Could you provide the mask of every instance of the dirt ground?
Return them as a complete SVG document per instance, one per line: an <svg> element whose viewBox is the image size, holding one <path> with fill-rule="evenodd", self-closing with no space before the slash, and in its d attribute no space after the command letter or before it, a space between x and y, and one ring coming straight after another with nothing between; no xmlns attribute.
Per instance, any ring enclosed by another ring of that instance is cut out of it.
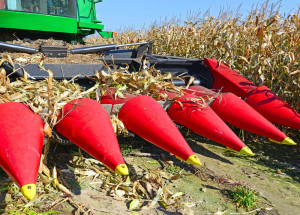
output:
<svg viewBox="0 0 300 215"><path fill-rule="evenodd" d="M190 166L177 160L172 156L166 154L173 164L182 169L181 177L177 180L169 180L168 177L163 177L165 186L173 192L184 192L181 201L187 206L176 209L172 208L166 209L161 205L157 204L155 208L144 210L137 210L133 213L140 214L249 214L243 208L237 209L236 205L232 202L226 194L226 190L231 189L234 184L245 184L257 191L259 194L260 202L257 208L253 210L251 214L276 214L289 215L300 214L300 209L299 158L299 147L278 145L270 142L261 142L264 138L257 142L249 142L246 144L254 150L258 155L254 157L249 157L236 154L225 149L221 146L204 138L192 134L185 138L193 150L198 154L203 165L199 168L198 172L190 168ZM78 189L81 191L73 198L78 202L84 204L89 204L94 210L95 214L132 214L133 212L128 210L128 202L118 198L109 197L98 188L97 183L90 183L89 186L85 185ZM141 175L149 169L161 169L162 167L159 163L155 163L159 158L162 150L145 142L139 138L130 138L133 145L138 146L138 152L145 153L145 156L137 156L131 155L123 156L126 162L137 175ZM124 142L124 138L119 138L120 143ZM130 144L127 139L125 144ZM185 129L181 131L185 135ZM152 155L148 155L150 151Z"/></svg>
<svg viewBox="0 0 300 215"><path fill-rule="evenodd" d="M71 201L66 201L52 208L60 214L83 214L78 211L78 205L86 207L94 214L252 214L291 215L300 214L300 169L299 163L300 159L299 146L287 146L271 143L262 138L255 141L246 141L246 143L257 156L253 157L243 156L227 150L222 146L192 133L186 136L187 129L180 129L191 147L198 155L203 165L198 167L183 163L173 156L137 137L118 137L125 160L130 170L131 175L141 176L150 171L160 171L164 187L174 193L182 192L180 199L180 207L173 206L166 208L158 203L150 208L140 206L133 210L129 210L129 201L122 197L111 195L103 189L101 181L82 178L78 179L72 172L62 172L74 195ZM226 192L232 189L237 185L247 185L259 193L259 204L249 212L233 203ZM58 168L63 169L77 149L76 146L61 146L56 146L56 152L50 155L52 162L56 162ZM172 163L173 169L169 169L161 160L162 156ZM1 192L1 206L5 205L5 192ZM146 206L150 201L144 198L141 203ZM90 157L85 153L83 157Z"/></svg>

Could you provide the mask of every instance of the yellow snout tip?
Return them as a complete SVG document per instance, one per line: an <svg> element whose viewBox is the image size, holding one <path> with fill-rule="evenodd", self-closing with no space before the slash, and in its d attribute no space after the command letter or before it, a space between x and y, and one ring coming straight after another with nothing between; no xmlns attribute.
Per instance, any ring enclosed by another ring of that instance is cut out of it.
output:
<svg viewBox="0 0 300 215"><path fill-rule="evenodd" d="M177 156L175 157L178 159L187 163L195 165L202 165L198 157L196 156L198 155L193 155L189 156L187 160L183 160L183 159Z"/></svg>
<svg viewBox="0 0 300 215"><path fill-rule="evenodd" d="M272 142L274 142L279 144L290 145L296 145L298 144L294 142L291 138L287 137L281 142L277 141L270 138L268 139Z"/></svg>
<svg viewBox="0 0 300 215"><path fill-rule="evenodd" d="M25 197L29 200L31 200L35 197L36 193L36 185L34 184L26 184L28 185L24 185L21 187L21 191L24 196Z"/></svg>
<svg viewBox="0 0 300 215"><path fill-rule="evenodd" d="M128 168L126 164L121 164L116 167L114 172L121 175L128 175L129 173L129 172Z"/></svg>
<svg viewBox="0 0 300 215"><path fill-rule="evenodd" d="M239 151L240 153L245 155L254 156L254 154L249 147L245 146L247 147L244 147Z"/></svg>
<svg viewBox="0 0 300 215"><path fill-rule="evenodd" d="M288 137L284 139L281 144L290 145L296 145L298 144L294 142L291 138Z"/></svg>
<svg viewBox="0 0 300 215"><path fill-rule="evenodd" d="M255 155L251 150L249 147L246 146L244 147L239 151L234 150L228 147L226 148L231 151L237 152L244 155L253 156Z"/></svg>

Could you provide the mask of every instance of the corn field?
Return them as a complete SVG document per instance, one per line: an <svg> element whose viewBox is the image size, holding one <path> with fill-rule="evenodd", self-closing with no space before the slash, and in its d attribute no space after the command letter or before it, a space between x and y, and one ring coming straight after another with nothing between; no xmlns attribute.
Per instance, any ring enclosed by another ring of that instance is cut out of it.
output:
<svg viewBox="0 0 300 215"><path fill-rule="evenodd" d="M153 43L153 52L158 54L200 58L215 58L243 75L257 85L265 85L282 98L299 112L300 104L300 67L299 63L300 55L300 8L297 9L297 14L281 15L279 11L281 3L269 5L268 1L261 5L261 7L252 8L248 15L241 16L238 12L233 16L231 10L221 11L218 17L213 17L206 14L191 14L189 19L183 22L177 21L168 21L161 25L153 24L150 28L142 30L126 30L120 33L113 41L102 38L89 38L95 42L121 44L138 42L151 40Z"/></svg>

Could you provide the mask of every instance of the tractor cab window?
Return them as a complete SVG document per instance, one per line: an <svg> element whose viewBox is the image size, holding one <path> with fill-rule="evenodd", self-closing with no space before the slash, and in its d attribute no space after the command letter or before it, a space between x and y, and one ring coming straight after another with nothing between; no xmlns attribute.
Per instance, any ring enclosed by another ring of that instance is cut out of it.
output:
<svg viewBox="0 0 300 215"><path fill-rule="evenodd" d="M57 16L69 17L76 18L76 14L75 1L77 0L0 0L0 10L2 9L9 10L26 12L43 14Z"/></svg>

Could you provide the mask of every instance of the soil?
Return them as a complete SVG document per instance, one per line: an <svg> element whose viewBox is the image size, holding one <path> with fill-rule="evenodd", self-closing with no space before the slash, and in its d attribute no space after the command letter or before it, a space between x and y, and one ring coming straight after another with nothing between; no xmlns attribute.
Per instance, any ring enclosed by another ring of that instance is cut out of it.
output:
<svg viewBox="0 0 300 215"><path fill-rule="evenodd" d="M129 209L129 202L122 198L109 196L108 193L103 191L97 181L83 180L78 183L75 178L71 179L74 183L68 182L74 195L73 199L78 204L86 206L93 211L93 214L252 214L291 215L300 214L300 177L298 164L299 160L299 146L287 146L271 143L262 138L255 141L244 141L257 155L254 157L243 156L227 150L222 146L192 133L186 136L187 130L181 129L182 133L191 147L198 155L203 166L197 167L184 163L178 160L173 156L137 137L118 137L125 160L130 169L131 174L141 176L146 172L150 170L162 170L163 185L173 193L180 192L185 193L180 200L181 207L170 207L166 209L162 205L157 203L154 208L146 209L138 209L131 211ZM259 204L249 212L233 203L227 194L227 190L231 190L238 185L246 185L255 190L259 193ZM163 157L181 170L180 177L175 180L170 180L172 174L163 166L158 161ZM71 203L66 202L54 209L60 211L60 214L75 214L75 210ZM58 156L53 158L60 165L65 165L67 157ZM74 150L73 146L60 146L59 150L70 154L68 150ZM128 146L132 147L133 151L126 152ZM145 205L148 200L144 200Z"/></svg>

